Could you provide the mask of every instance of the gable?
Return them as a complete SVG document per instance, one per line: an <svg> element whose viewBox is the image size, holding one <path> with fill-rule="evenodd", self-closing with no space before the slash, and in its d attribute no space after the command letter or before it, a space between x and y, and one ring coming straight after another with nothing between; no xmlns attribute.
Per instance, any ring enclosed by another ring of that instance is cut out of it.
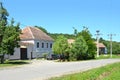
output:
<svg viewBox="0 0 120 80"><path fill-rule="evenodd" d="M25 39L31 39L44 40L53 41L53 39L41 30L35 27L26 27L26 28L22 30L22 35L21 33L20 37L22 40Z"/></svg>

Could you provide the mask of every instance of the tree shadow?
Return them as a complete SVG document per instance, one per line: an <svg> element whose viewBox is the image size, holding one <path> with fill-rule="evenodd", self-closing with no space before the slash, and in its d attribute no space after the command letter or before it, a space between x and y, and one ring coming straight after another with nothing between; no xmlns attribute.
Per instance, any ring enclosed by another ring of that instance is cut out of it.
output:
<svg viewBox="0 0 120 80"><path fill-rule="evenodd" d="M13 64L18 65L29 64L29 62L23 61L8 61L4 64Z"/></svg>

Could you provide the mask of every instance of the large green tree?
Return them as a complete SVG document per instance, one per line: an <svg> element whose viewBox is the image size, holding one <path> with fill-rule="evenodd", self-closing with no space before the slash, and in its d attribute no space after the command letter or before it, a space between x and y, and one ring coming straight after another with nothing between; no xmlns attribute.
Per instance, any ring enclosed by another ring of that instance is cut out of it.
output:
<svg viewBox="0 0 120 80"><path fill-rule="evenodd" d="M76 38L74 43L72 44L71 49L72 53L71 51L70 58L73 59L78 60L82 59L86 59L85 55L86 56L87 49L88 51L88 47L86 43L86 42L82 36L80 36Z"/></svg>
<svg viewBox="0 0 120 80"><path fill-rule="evenodd" d="M5 28L4 33L0 47L0 54L2 54L1 59L1 63L4 63L4 55L6 54L10 54L10 55L14 53L14 51L15 47L19 47L19 43L20 39L19 34L20 36L21 31L19 27L19 24L15 25L14 24L13 20L12 20L10 25L6 25Z"/></svg>
<svg viewBox="0 0 120 80"><path fill-rule="evenodd" d="M0 2L0 46L1 44L4 33L5 27L7 24L7 18L9 15L6 9L3 7L2 2Z"/></svg>
<svg viewBox="0 0 120 80"><path fill-rule="evenodd" d="M19 24L15 25L14 24L14 20L12 19L10 24L7 23L7 18L8 14L6 9L4 8L3 7L1 2L0 5L0 59L1 63L4 63L4 55L7 54L13 54L14 52L15 47L19 47L19 43L20 39L19 34L20 36L21 31L19 27Z"/></svg>
<svg viewBox="0 0 120 80"><path fill-rule="evenodd" d="M7 25L7 18L9 15L9 14L5 8L3 6L1 1L0 4L0 21L4 21L4 26Z"/></svg>
<svg viewBox="0 0 120 80"><path fill-rule="evenodd" d="M88 48L87 53L89 58L94 58L96 56L94 56L96 52L96 46L94 40L93 41L92 36L90 32L87 27L83 27L85 28L80 32L76 35L79 36L83 36L83 37L86 42L88 46Z"/></svg>
<svg viewBox="0 0 120 80"><path fill-rule="evenodd" d="M65 37L61 35L60 37L59 35L53 45L52 49L54 53L62 55L66 55L67 49L68 49L68 45L67 38L65 38Z"/></svg>

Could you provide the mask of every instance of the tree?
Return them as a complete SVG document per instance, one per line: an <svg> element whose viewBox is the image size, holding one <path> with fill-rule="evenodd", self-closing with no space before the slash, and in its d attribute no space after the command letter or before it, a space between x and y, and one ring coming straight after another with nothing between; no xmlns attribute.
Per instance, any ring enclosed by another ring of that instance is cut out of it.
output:
<svg viewBox="0 0 120 80"><path fill-rule="evenodd" d="M7 16L9 16L9 14L5 8L3 6L1 1L0 4L0 21L4 21L4 23L5 21L4 26L7 25Z"/></svg>
<svg viewBox="0 0 120 80"><path fill-rule="evenodd" d="M10 25L7 25L5 28L3 39L0 47L0 54L2 54L3 55L1 59L1 63L4 63L4 55L7 54L13 54L14 52L15 47L19 47L19 43L20 39L19 34L20 36L21 31L19 27L19 25L18 23L15 27L13 24L14 24L13 20L12 20Z"/></svg>
<svg viewBox="0 0 120 80"><path fill-rule="evenodd" d="M4 33L5 27L7 24L7 16L9 16L9 14L5 8L3 6L1 1L0 4L0 46L1 44Z"/></svg>
<svg viewBox="0 0 120 80"><path fill-rule="evenodd" d="M8 12L7 11L4 7L3 9L2 3L0 3L0 55L1 63L4 63L4 55L7 54L13 54L14 53L14 49L15 47L19 47L20 36L19 36L21 32L20 27L19 29L19 25L18 23L15 27L14 25L14 21L12 18L11 23L12 24L8 24L7 21Z"/></svg>
<svg viewBox="0 0 120 80"><path fill-rule="evenodd" d="M67 38L66 38L63 36L58 36L56 40L53 45L52 49L54 53L59 54L64 56L66 53L68 46ZM62 57L62 59L63 59L63 58Z"/></svg>
<svg viewBox="0 0 120 80"><path fill-rule="evenodd" d="M80 37L77 37L74 43L73 43L71 48L72 54L70 54L71 59L77 59L75 60L85 59L84 55L85 57L86 53L87 49L88 51L88 47L86 43L86 42L82 36L78 36Z"/></svg>
<svg viewBox="0 0 120 80"><path fill-rule="evenodd" d="M93 41L92 36L89 31L87 27L84 27L84 29L82 31L77 34L77 36L81 36L79 35L83 36L83 37L86 42L88 46L87 55L88 53L88 58L94 58L94 56L96 52L96 46L94 40Z"/></svg>

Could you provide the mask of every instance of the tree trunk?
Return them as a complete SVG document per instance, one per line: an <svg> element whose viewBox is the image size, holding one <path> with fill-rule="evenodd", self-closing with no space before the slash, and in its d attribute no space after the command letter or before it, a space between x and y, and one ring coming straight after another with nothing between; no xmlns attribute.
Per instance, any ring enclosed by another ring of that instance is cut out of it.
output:
<svg viewBox="0 0 120 80"><path fill-rule="evenodd" d="M5 63L4 62L4 53L1 57L1 64Z"/></svg>

